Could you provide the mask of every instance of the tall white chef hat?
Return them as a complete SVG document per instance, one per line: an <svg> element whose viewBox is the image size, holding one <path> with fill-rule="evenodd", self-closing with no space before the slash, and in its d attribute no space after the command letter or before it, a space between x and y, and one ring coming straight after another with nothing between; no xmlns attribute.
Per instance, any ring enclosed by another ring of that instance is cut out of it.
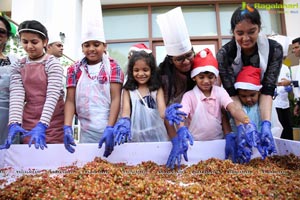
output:
<svg viewBox="0 0 300 200"><path fill-rule="evenodd" d="M181 7L177 7L163 14L158 15L157 18L157 22L159 26L163 39L166 50L168 55L173 56L178 56L183 54L191 50L192 47L186 24L182 12Z"/></svg>
<svg viewBox="0 0 300 200"><path fill-rule="evenodd" d="M51 44L55 42L62 42L61 38L59 33L57 32L50 31L49 33L48 31L48 35L49 39L48 44Z"/></svg>
<svg viewBox="0 0 300 200"><path fill-rule="evenodd" d="M82 37L81 44L88 41L95 40L105 43L106 43L105 37L104 34L103 22L102 13L102 9L100 0L83 0L82 9Z"/></svg>

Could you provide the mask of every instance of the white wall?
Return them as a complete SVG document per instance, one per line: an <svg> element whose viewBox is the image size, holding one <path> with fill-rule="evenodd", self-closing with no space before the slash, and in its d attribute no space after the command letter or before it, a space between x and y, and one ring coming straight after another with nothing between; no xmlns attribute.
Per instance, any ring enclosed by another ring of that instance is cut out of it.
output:
<svg viewBox="0 0 300 200"><path fill-rule="evenodd" d="M11 11L11 1L13 0L0 0L0 7L1 11Z"/></svg>
<svg viewBox="0 0 300 200"><path fill-rule="evenodd" d="M285 9L285 12L287 11L287 13L285 13L285 18L286 22L287 36L291 37L292 38L300 37L300 24L299 26L300 18L300 1L298 0L284 0L284 3L287 4L298 4L298 8L296 9Z"/></svg>

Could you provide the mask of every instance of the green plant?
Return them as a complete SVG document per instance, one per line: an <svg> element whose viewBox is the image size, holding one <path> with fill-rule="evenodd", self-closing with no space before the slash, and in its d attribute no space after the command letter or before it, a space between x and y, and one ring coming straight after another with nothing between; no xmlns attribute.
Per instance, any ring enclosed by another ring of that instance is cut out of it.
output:
<svg viewBox="0 0 300 200"><path fill-rule="evenodd" d="M19 37L17 36L14 36L10 37L10 38L6 44L5 53L12 53L16 55L17 57L21 58L25 56L26 54L26 53L23 48L19 43Z"/></svg>

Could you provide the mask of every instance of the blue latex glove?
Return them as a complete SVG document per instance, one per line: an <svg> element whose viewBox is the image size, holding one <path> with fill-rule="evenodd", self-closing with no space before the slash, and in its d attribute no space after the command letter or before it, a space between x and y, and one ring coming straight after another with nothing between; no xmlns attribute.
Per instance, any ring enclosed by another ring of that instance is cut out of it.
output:
<svg viewBox="0 0 300 200"><path fill-rule="evenodd" d="M168 158L166 165L166 167L173 169L174 169L176 161L177 163L177 167L180 168L181 159L182 149L182 141L181 141L179 136L178 135L171 139L172 145L172 149Z"/></svg>
<svg viewBox="0 0 300 200"><path fill-rule="evenodd" d="M263 120L261 124L260 142L258 149L261 154L263 159L268 155L272 155L270 154L275 153L278 151L276 151L274 139L271 130L271 122L266 120Z"/></svg>
<svg viewBox="0 0 300 200"><path fill-rule="evenodd" d="M122 144L126 141L126 137L129 141L132 139L131 132L131 123L130 118L126 117L122 118L120 118L117 122L114 127L114 132L113 130L114 136L114 142L115 146L117 143L118 145Z"/></svg>
<svg viewBox="0 0 300 200"><path fill-rule="evenodd" d="M268 155L267 150L267 143L262 141L261 140L257 147L258 150L261 155L262 159L265 159L267 156ZM259 134L260 138L262 134L260 132Z"/></svg>
<svg viewBox="0 0 300 200"><path fill-rule="evenodd" d="M285 91L289 93L290 92L291 92L293 88L292 87L291 85L287 85L289 86L284 86Z"/></svg>
<svg viewBox="0 0 300 200"><path fill-rule="evenodd" d="M7 139L6 139L4 144L0 146L0 150L4 149L8 149L12 143L17 133L20 133L25 134L27 131L21 127L21 125L17 123L12 123L14 124L10 124L8 129L9 129L8 135Z"/></svg>
<svg viewBox="0 0 300 200"><path fill-rule="evenodd" d="M178 109L182 107L182 105L177 103L175 103L166 108L165 112L165 116L166 120L168 120L170 125L174 125L175 122L178 126L180 123L181 122L183 122L185 117L187 116L187 114L183 112L178 110Z"/></svg>
<svg viewBox="0 0 300 200"><path fill-rule="evenodd" d="M226 144L225 145L225 159L229 159L227 158L231 157L232 162L235 163L237 162L237 152L236 137L238 135L232 132L225 135L225 137Z"/></svg>
<svg viewBox="0 0 300 200"><path fill-rule="evenodd" d="M257 147L257 145L259 142L259 138L257 129L256 125L252 122L251 122L247 124L244 124L245 130L245 136L246 140L249 145L249 146L253 147Z"/></svg>
<svg viewBox="0 0 300 200"><path fill-rule="evenodd" d="M31 147L32 142L35 142L35 148L37 149L41 148L43 150L45 146L47 149L46 140L46 132L47 126L44 124L40 122L38 122L36 126L30 131L26 134L21 137L31 136L29 143L29 147Z"/></svg>
<svg viewBox="0 0 300 200"><path fill-rule="evenodd" d="M245 130L246 132L245 125L242 124L237 127L237 132L238 132L236 140L237 140L237 161L240 163L246 163L250 161L252 153L252 146L247 142L246 135Z"/></svg>
<svg viewBox="0 0 300 200"><path fill-rule="evenodd" d="M273 99L275 99L278 95L277 89L275 89L274 92Z"/></svg>
<svg viewBox="0 0 300 200"><path fill-rule="evenodd" d="M104 131L103 135L99 142L99 148L103 147L102 146L104 142L105 144L105 150L103 155L104 157L108 157L112 152L114 149L114 134L113 136L114 127L112 126L107 126Z"/></svg>
<svg viewBox="0 0 300 200"><path fill-rule="evenodd" d="M188 161L187 153L188 147L188 141L190 145L193 145L194 139L193 141L193 137L192 135L186 126L184 126L180 127L177 131L177 135L181 138L180 139L182 142L182 149L183 155L185 160Z"/></svg>
<svg viewBox="0 0 300 200"><path fill-rule="evenodd" d="M75 151L75 149L71 146L76 146L73 136L73 131L71 126L64 125L63 127L64 133L64 143L65 149L71 153L74 153Z"/></svg>
<svg viewBox="0 0 300 200"><path fill-rule="evenodd" d="M188 147L188 141L190 145L193 145L193 138L187 127L183 126L177 130L177 136L176 136L171 140L172 144L172 149L169 156L166 166L169 168L174 169L176 161L177 163L177 167L180 168L181 158L181 156L182 154L186 162L187 161L188 161L187 153Z"/></svg>

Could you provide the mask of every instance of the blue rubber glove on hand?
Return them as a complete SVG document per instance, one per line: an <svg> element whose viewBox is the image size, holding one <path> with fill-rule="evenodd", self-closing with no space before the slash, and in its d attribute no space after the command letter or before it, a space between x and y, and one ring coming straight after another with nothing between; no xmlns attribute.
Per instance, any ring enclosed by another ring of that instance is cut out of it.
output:
<svg viewBox="0 0 300 200"><path fill-rule="evenodd" d="M289 93L290 92L291 92L293 88L292 87L291 85L287 85L289 86L284 86L285 91Z"/></svg>
<svg viewBox="0 0 300 200"><path fill-rule="evenodd" d="M277 90L276 89L274 90L273 99L275 99L278 95Z"/></svg>
<svg viewBox="0 0 300 200"><path fill-rule="evenodd" d="M73 131L71 126L64 125L63 127L64 133L64 143L65 149L71 153L74 153L75 151L75 149L71 146L76 146L73 136Z"/></svg>
<svg viewBox="0 0 300 200"><path fill-rule="evenodd" d="M114 132L113 130L114 136L114 142L115 146L117 143L118 145L122 144L126 141L126 137L129 141L132 139L131 132L131 123L130 118L126 117L123 117L118 120L114 127Z"/></svg>
<svg viewBox="0 0 300 200"><path fill-rule="evenodd" d="M183 112L178 110L178 109L182 107L182 105L177 103L175 103L166 108L165 112L165 116L166 120L168 120L170 125L174 125L175 122L178 126L180 123L181 122L183 122L185 117L187 116L187 114Z"/></svg>
<svg viewBox="0 0 300 200"><path fill-rule="evenodd" d="M188 141L191 146L192 146L194 141L193 138L192 134L190 132L186 126L184 126L180 127L177 131L177 135L181 138L180 139L182 142L182 149L183 155L185 160L188 161L187 153L188 147Z"/></svg>
<svg viewBox="0 0 300 200"><path fill-rule="evenodd" d="M178 170L180 168L181 158L182 150L183 152L182 142L179 136L178 135L171 139L172 145L172 149L168 158L166 165L166 167L173 169L174 169L176 161L177 163Z"/></svg>
<svg viewBox="0 0 300 200"><path fill-rule="evenodd" d="M225 135L225 137L226 144L225 145L225 159L229 159L227 158L231 157L232 162L235 163L237 162L237 152L236 137L238 135L232 132Z"/></svg>
<svg viewBox="0 0 300 200"><path fill-rule="evenodd" d="M270 121L264 120L261 124L260 142L258 149L261 154L263 159L268 155L272 155L270 154L275 153L278 151L276 151L274 139L271 130L271 123Z"/></svg>
<svg viewBox="0 0 300 200"><path fill-rule="evenodd" d="M259 138L257 129L256 125L252 122L251 122L247 124L244 124L245 130L245 137L248 144L252 147L257 147L257 145L259 142Z"/></svg>
<svg viewBox="0 0 300 200"><path fill-rule="evenodd" d="M25 134L27 131L21 127L21 125L17 123L12 123L14 124L10 124L8 129L9 129L8 135L7 139L6 139L4 144L0 146L0 150L5 149L6 149L10 148L11 144L12 144L15 137L17 133L20 133Z"/></svg>
<svg viewBox="0 0 300 200"><path fill-rule="evenodd" d="M247 142L246 135L245 130L246 132L245 125L242 124L238 126L237 129L238 132L236 140L237 140L237 161L240 163L246 163L250 161L252 153L252 146Z"/></svg>
<svg viewBox="0 0 300 200"><path fill-rule="evenodd" d="M104 142L105 144L105 150L103 155L104 157L108 157L112 152L114 149L114 133L113 135L114 127L112 126L107 126L104 131L103 135L99 142L99 148L101 148Z"/></svg>
<svg viewBox="0 0 300 200"><path fill-rule="evenodd" d="M30 131L26 134L21 137L31 136L29 143L29 147L31 147L31 145L34 141L35 143L35 148L37 149L41 148L43 150L45 146L47 149L46 140L46 132L47 126L44 124L40 122L38 122L36 126Z"/></svg>
<svg viewBox="0 0 300 200"><path fill-rule="evenodd" d="M177 163L177 167L180 168L181 158L181 156L182 154L186 162L187 161L188 161L187 151L188 149L188 141L190 145L193 145L193 137L185 125L177 130L177 135L171 140L172 144L172 149L168 158L168 160L166 166L169 168L174 169L176 161Z"/></svg>

